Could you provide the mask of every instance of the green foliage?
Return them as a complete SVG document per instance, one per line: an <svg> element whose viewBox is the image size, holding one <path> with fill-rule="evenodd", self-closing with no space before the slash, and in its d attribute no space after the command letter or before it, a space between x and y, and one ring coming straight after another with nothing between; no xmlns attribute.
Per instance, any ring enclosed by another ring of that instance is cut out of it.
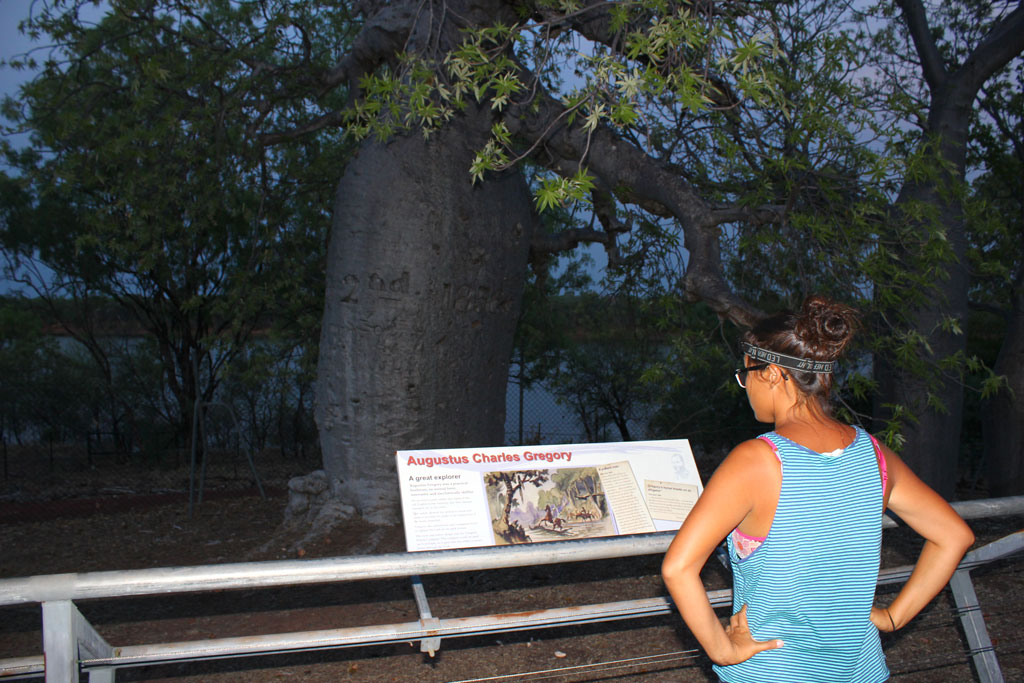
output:
<svg viewBox="0 0 1024 683"><path fill-rule="evenodd" d="M290 126L309 115L310 73L330 66L336 49L348 39L342 12L321 13L308 3L276 2L273 6L212 0L198 3L115 3L96 23L89 22L76 3L42 4L22 28L57 45L35 79L22 88L21 98L3 103L11 129L31 131L31 147L23 151L7 150L8 163L21 175L4 180L5 222L1 236L8 259L7 276L47 298L73 297L84 306L90 297L111 297L132 311L141 325L158 339L166 380L177 399L180 419L186 420L197 382L191 364L198 358L206 367L202 394L213 394L221 372L264 321L288 322L294 334L309 340L318 330L329 199L347 148L327 132L287 146L265 147L258 135Z"/></svg>
<svg viewBox="0 0 1024 683"><path fill-rule="evenodd" d="M61 327L54 316L67 317L67 312L46 312L43 301L4 296L0 301L0 370L7 390L0 397L0 434L6 442L35 443L48 440L55 443L81 444L97 433L111 436L126 452L159 459L171 445L184 443L174 400L167 395L158 344L152 337L133 335L133 327L123 328L123 312L115 302L107 302L97 314L105 334L99 339L107 365L101 367L83 344L68 335L53 335ZM317 454L317 440L312 420L312 376L307 349L288 347L288 343L262 338L247 344L244 355L226 371L206 418L205 431L210 445L250 448L254 452L277 447L286 457L301 449ZM71 308L72 302L58 302L60 307Z"/></svg>
<svg viewBox="0 0 1024 683"><path fill-rule="evenodd" d="M660 352L658 347L666 344L664 337L652 335L653 323L644 303L630 300L625 297L609 298L593 292L581 292L547 298L529 298L520 327L518 355L533 362L522 373L531 381L540 381L554 393L558 402L568 407L584 427L589 441L607 440L610 427L616 430L614 438L630 441L632 425L643 424L654 398L642 380L642 375Z"/></svg>
<svg viewBox="0 0 1024 683"><path fill-rule="evenodd" d="M753 418L744 392L734 380L734 370L742 364L733 350L733 339L738 331L726 325L704 306L680 308L680 314L669 351L661 361L652 367L645 377L661 398L650 421L651 438L690 438L703 453L723 455L740 441L764 430Z"/></svg>
<svg viewBox="0 0 1024 683"><path fill-rule="evenodd" d="M81 347L61 343L46 329L48 316L29 303L15 297L3 297L0 301L0 374L4 379L5 390L0 397L0 417L4 440L37 442L46 440L58 442L83 437L98 424L108 425L115 421L120 411L119 406L110 400L104 375Z"/></svg>
<svg viewBox="0 0 1024 683"><path fill-rule="evenodd" d="M654 0L588 6L568 0L518 4L517 20L464 27L452 45L446 32L434 33L363 75L355 92L324 89L324 78L360 28L342 5L313 3L117 2L94 26L83 20L80 2L43 4L23 27L57 45L21 98L2 104L11 128L32 132L31 149L5 152L21 176L0 178L2 237L10 273L53 296L73 296L82 303L81 321L96 297L116 297L161 338L159 357L184 406L191 358L204 356L208 391L257 326L273 320L284 356L308 370L319 323L323 249L330 192L350 144L331 132L268 149L258 136L303 126L312 115L340 110L348 141L419 131L428 136L474 100L491 108L495 123L468 171L475 182L516 164L527 166L546 227L590 229L597 219L581 207L599 192L615 194L603 220L615 226L603 296L548 297L594 286L577 262L554 284L538 276L519 333L518 347L534 360L521 379L559 378L566 400L576 401L596 433L659 391L672 401L655 419L659 433L706 430L714 440L746 411L731 381L730 330L707 308L681 315L682 274L721 265L734 292L766 310L797 306L805 294L819 291L860 306L869 320L861 352L883 353L920 377L934 409L945 410L938 387L948 378L966 381L985 396L1001 390L988 354L975 350L934 358L931 333L972 334L962 321L939 316L932 331L910 325L915 313L932 305L930 286L946 278L957 253L935 207L951 198L963 204L969 225L972 298L990 308L1005 304L1020 267L1020 160L1005 143L1020 126L1020 63L992 83L972 132L971 185L955 182L958 169L941 161L941 141L924 135L930 92L905 56L913 52L894 3L879 3L858 30L844 4L817 2L715 5L716 12ZM589 172L589 153L553 162L543 145L516 137L513 117L530 115L548 94L565 107L561 120L590 142L607 133L681 180L709 209L671 217L653 201L636 203L630 187L600 187ZM946 64L960 65L993 21L1011 7L972 1L928 5ZM605 11L620 39L612 45L578 40L589 11ZM851 412L862 410L876 388L858 365L845 384ZM234 387L251 387L270 368L269 359L249 356L229 376ZM718 246L692 264L687 238L718 230ZM910 406L891 406L890 443L900 443L900 425L915 420ZM597 383L629 400L616 402L589 392ZM55 270L53 280L31 274L38 262Z"/></svg>
<svg viewBox="0 0 1024 683"><path fill-rule="evenodd" d="M985 85L974 119L968 160L972 168L978 169L971 183L971 193L965 207L970 247L968 255L973 276L971 297L979 303L1001 310L1012 297L1015 280L1024 269L1024 143L1024 60L1019 59L1005 72Z"/></svg>
<svg viewBox="0 0 1024 683"><path fill-rule="evenodd" d="M581 169L573 177L555 176L542 178L535 199L537 207L540 211L548 210L558 205L572 204L586 201L594 187L593 178L587 174L585 170Z"/></svg>
<svg viewBox="0 0 1024 683"><path fill-rule="evenodd" d="M911 38L894 3L880 3L866 11L873 18L860 36L875 65L875 76L866 90L876 111L882 112L876 129L889 154L904 159L900 169L901 192L878 237L878 246L864 266L873 281L875 331L871 349L888 358L923 387L921 405L886 406L891 415L888 433L895 442L901 427L927 409L944 416L951 409L941 397L951 382L966 389L967 418L963 439L968 451L980 451L980 423L969 415L978 413L978 401L997 395L1007 382L992 371L996 357L992 323L982 330L976 328L977 315L972 322L943 313L950 303L938 294L958 262L958 211L962 216L971 279L968 294L974 307L1008 312L1015 273L1020 273L1021 247L1019 225L1020 161L1012 162L1014 120L1019 130L1022 86L1020 57L986 82L968 134L967 183L963 169L947 154L951 141L943 138L933 114L944 102L933 100L935 84L927 84L920 67L906 68L905 55L914 53ZM965 65L970 54L986 41L994 24L1013 10L1012 6L970 1L923 4L946 76ZM962 337L966 348L950 353L936 351L934 339ZM1003 320L994 329L1006 329Z"/></svg>
<svg viewBox="0 0 1024 683"><path fill-rule="evenodd" d="M471 98L501 113L513 105L528 110L541 82L550 89L571 82L572 87L559 88L567 124L579 122L584 133L591 136L602 125L628 136L664 126L659 107L672 106L694 115L737 107L748 102L785 112L786 100L779 96L774 63L780 56L769 25L762 24L739 8L733 16L726 7L710 16L687 6L669 6L659 0L614 3L607 11L623 32L623 46L615 52L595 42L581 48L569 32L555 30L559 23L576 12L575 3L538 3L539 11L510 26L501 23L463 28L459 42L441 50L434 45L399 55L395 66L384 66L360 81L361 98L346 112L346 132L357 140L371 136L381 140L419 128L426 135L448 121ZM499 121L469 169L474 181L482 180L486 172L505 170L530 155ZM585 156L574 173L547 179L537 188L536 204L542 212L564 204L587 203L593 180L587 173Z"/></svg>
<svg viewBox="0 0 1024 683"><path fill-rule="evenodd" d="M796 307L809 292L823 293L861 307L869 321L840 394L842 415L864 423L876 388L864 353L886 349L937 382L961 370L931 361L926 340L899 329L900 320L886 319L878 312L885 301L901 312L927 301L927 285L942 277L954 258L948 239L934 220L934 208L925 201L903 203L900 214L890 210L892 200L908 176L929 183L945 173L928 146L901 157L896 146L872 142L888 140L885 119L872 110L872 92L853 76L866 71L872 57L861 49L864 42L845 21L842 9L826 3L778 4L770 16L772 59L761 61L781 107L760 106L752 97L731 107L706 107L700 112L659 99L633 84L644 97L644 136L630 138L680 173L709 200L752 207L783 207L771 218L760 222L739 220L721 226L721 245L726 273L736 292L768 311ZM656 415L654 434L698 434L719 446L734 443L737 425L756 430L730 374L736 363L729 350L737 331L723 328L718 318L703 310L686 326L679 324L678 276L688 268L681 225L623 203L617 209L633 229L618 238L619 260L611 264L605 284L609 291L637 293L652 310L650 325L641 335L670 330L679 337L669 353L653 354L640 376L644 385L672 402ZM586 73L612 68L599 60L590 61ZM679 44L699 50L704 48L685 35ZM943 325L954 332L957 324L945 318Z"/></svg>

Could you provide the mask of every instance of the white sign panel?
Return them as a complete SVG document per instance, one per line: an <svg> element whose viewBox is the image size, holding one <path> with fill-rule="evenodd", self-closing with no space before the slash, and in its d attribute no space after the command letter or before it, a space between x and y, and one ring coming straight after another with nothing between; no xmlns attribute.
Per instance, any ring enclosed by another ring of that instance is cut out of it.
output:
<svg viewBox="0 0 1024 683"><path fill-rule="evenodd" d="M652 532L678 529L703 489L687 440L664 440L636 442L398 451L396 455L407 549L417 551L497 545Z"/></svg>

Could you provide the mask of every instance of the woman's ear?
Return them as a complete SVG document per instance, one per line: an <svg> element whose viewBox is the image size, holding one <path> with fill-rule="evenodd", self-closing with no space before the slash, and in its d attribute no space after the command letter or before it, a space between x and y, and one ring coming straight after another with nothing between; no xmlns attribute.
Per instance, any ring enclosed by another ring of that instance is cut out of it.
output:
<svg viewBox="0 0 1024 683"><path fill-rule="evenodd" d="M770 365L768 369L768 376L771 386L789 379L784 370L775 365Z"/></svg>

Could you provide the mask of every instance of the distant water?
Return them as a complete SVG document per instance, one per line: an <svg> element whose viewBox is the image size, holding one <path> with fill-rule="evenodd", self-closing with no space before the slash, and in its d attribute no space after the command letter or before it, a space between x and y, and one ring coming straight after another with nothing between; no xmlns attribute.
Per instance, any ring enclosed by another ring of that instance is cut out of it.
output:
<svg viewBox="0 0 1024 683"><path fill-rule="evenodd" d="M566 406L558 404L554 395L544 387L537 385L523 391L522 408L522 439L520 439L520 396L518 383L508 382L506 396L506 414L505 431L507 444L542 442L551 443L575 443L585 439L585 433L580 423Z"/></svg>
<svg viewBox="0 0 1024 683"><path fill-rule="evenodd" d="M520 438L520 400L518 383L510 381L507 386L506 399L505 444L532 443L584 443L590 441L581 423L569 407L558 403L554 394L544 386L537 384L523 392L522 405L522 438ZM599 441L621 441L621 435L614 425L608 425ZM631 421L629 427L631 435L636 440L645 438L645 429L641 423Z"/></svg>

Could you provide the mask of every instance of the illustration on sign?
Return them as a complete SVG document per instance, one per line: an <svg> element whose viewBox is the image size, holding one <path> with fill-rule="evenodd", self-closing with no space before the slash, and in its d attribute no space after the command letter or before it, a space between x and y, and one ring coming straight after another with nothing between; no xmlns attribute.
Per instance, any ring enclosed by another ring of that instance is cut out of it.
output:
<svg viewBox="0 0 1024 683"><path fill-rule="evenodd" d="M484 479L494 533L498 544L510 544L586 537L614 535L614 529L605 500L605 495L597 469L593 467L502 471L485 473Z"/></svg>

